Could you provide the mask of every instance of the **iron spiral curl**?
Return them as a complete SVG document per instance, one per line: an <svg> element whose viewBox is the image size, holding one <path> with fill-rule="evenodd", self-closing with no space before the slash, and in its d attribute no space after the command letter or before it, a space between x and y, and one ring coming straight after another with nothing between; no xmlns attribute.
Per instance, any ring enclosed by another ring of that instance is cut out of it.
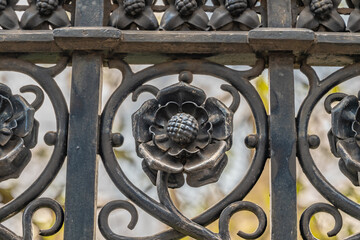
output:
<svg viewBox="0 0 360 240"><path fill-rule="evenodd" d="M309 91L299 110L297 117L298 141L297 145L299 162L303 171L309 180L319 193L330 202L334 206L316 205L308 210L304 216L301 227L305 235L310 231L303 226L303 223L307 222L307 216L319 211L326 211L331 213L335 217L334 210L328 210L335 208L340 210L359 220L360 220L360 205L346 197L332 186L326 179L316 165L310 153L311 144L309 143L308 126L312 111L320 99L334 87L341 83L360 75L360 64L356 63L345 67L339 70L322 80L319 79L314 69L307 64L303 63L300 70L306 75L309 81ZM331 96L325 100L325 109L327 112L331 112L331 102L340 99L345 95L338 93ZM314 239L310 237L309 239Z"/></svg>
<svg viewBox="0 0 360 240"><path fill-rule="evenodd" d="M28 217L32 215L33 208L47 207L53 209L57 217L54 227L47 231L42 232L43 235L51 235L58 231L62 224L63 218L58 204L54 203L54 201L49 199L40 199L36 200L47 188L57 175L63 164L66 154L67 131L68 119L68 111L66 102L61 91L53 78L58 74L64 70L68 62L68 58L64 57L55 66L48 68L41 67L23 60L12 58L0 58L0 71L10 71L22 73L30 77L38 83L41 88L31 85L25 86L20 89L21 92L30 92L35 94L37 98L30 104L35 110L39 109L44 99L43 89L49 98L54 109L56 121L56 132L46 133L51 136L51 143L54 147L52 154L45 168L35 182L20 195L2 207L0 209L0 222L4 221L16 214L26 207L27 207L26 213L24 217L27 231L29 230L29 221L31 222ZM0 236L6 236L10 239L22 239L14 234L2 225L0 225ZM22 238L29 239L33 239L29 232Z"/></svg>
<svg viewBox="0 0 360 240"><path fill-rule="evenodd" d="M120 236L113 233L107 224L107 218L110 212L116 208L124 208L132 214L134 221L136 214L131 206L123 202L112 202L106 205L99 217L99 223L102 234L109 239L178 239L186 235L201 239L221 239L220 234L211 232L204 227L219 218L221 213L231 204L242 200L254 186L262 172L267 156L267 134L268 124L266 112L260 97L250 82L250 80L258 76L264 70L264 60L260 58L252 69L245 71L236 71L218 64L199 60L178 60L171 62L154 65L136 73L132 72L128 64L119 59L109 60L109 67L118 69L122 72L123 80L107 102L101 116L101 139L100 154L107 172L116 186L132 203L156 218L168 225L173 229L149 237L135 238ZM133 93L133 100L137 100L140 93L149 92L156 96L160 90L150 85L145 85L149 80L172 74L180 74L180 79L186 84L191 83L192 74L210 75L226 81L230 85L222 85L221 88L233 95L233 102L229 108L234 111L238 108L240 101L240 92L248 103L255 119L257 144L253 146L256 151L248 171L242 181L223 199L212 207L193 219L186 218L175 208L168 194L168 184L169 174L159 171L157 175L157 186L160 202L156 201L137 188L126 176L114 155L112 140L113 135L112 128L115 114L123 102L129 95ZM243 209L253 211L261 219L259 229L256 233L242 236L254 237L261 233L266 224L263 215L259 214L258 207L248 207ZM226 232L223 225L222 232Z"/></svg>

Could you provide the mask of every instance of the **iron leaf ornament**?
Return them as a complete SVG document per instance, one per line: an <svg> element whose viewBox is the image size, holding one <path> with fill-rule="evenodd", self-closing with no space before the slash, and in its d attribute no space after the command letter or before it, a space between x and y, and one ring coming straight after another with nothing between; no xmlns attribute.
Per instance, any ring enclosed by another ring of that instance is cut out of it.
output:
<svg viewBox="0 0 360 240"><path fill-rule="evenodd" d="M19 21L15 12L13 8L17 4L18 0L0 0L0 25L3 29L12 30L16 30L20 28L19 23Z"/></svg>
<svg viewBox="0 0 360 240"><path fill-rule="evenodd" d="M298 28L307 28L316 31L322 31L341 32L345 31L345 23L336 9L337 9L341 1L342 0L303 0L304 8L301 12L298 18L296 26Z"/></svg>
<svg viewBox="0 0 360 240"><path fill-rule="evenodd" d="M251 9L256 4L257 0L213 0L213 5L218 6L213 13L209 22L209 26L214 30L237 30L248 31L255 28L259 27L260 25L259 17L255 11Z"/></svg>
<svg viewBox="0 0 360 240"><path fill-rule="evenodd" d="M143 158L142 166L144 171L155 186L158 171L169 173L168 184L170 188L180 188L185 182L183 173L187 173L186 181L190 186L197 187L216 182L220 176L227 163L227 157L225 153L231 148L233 117L233 111L229 109L221 102L217 99L212 97L208 98L203 90L190 85L188 80L191 73L187 72L186 74L180 74L180 82L158 91L156 98L147 101L132 115L133 133L136 143L136 148L138 156Z"/></svg>
<svg viewBox="0 0 360 240"><path fill-rule="evenodd" d="M160 25L161 29L166 30L208 30L208 25L209 19L202 7L205 3L204 0L164 0L164 3L169 6L162 17Z"/></svg>
<svg viewBox="0 0 360 240"><path fill-rule="evenodd" d="M360 121L359 98L353 95L339 94L340 93L330 95L325 103L327 111L331 113L331 119L332 127L328 134L328 136L332 152L335 156L340 157L339 164L340 169L345 176L349 178L354 185L359 186L360 160ZM335 101L339 101L332 109L330 105Z"/></svg>
<svg viewBox="0 0 360 240"><path fill-rule="evenodd" d="M352 32L359 32L360 30L360 1L358 0L346 0L347 3L350 8L354 8L354 9L351 13L348 20L347 29L351 31Z"/></svg>
<svg viewBox="0 0 360 240"><path fill-rule="evenodd" d="M53 28L68 27L71 25L68 17L64 9L62 8L63 0L28 0L30 6L24 13L21 19L20 24L22 29L49 29L49 25Z"/></svg>
<svg viewBox="0 0 360 240"><path fill-rule="evenodd" d="M10 178L17 178L29 161L31 157L31 153L29 149L33 148L37 144L37 140L39 124L34 118L34 116L36 109L23 98L18 95L13 95L10 89L5 84L0 84L0 182ZM33 92L41 91L37 86L27 86L27 89L31 88L37 90ZM42 95L37 96L37 102L42 102Z"/></svg>
<svg viewBox="0 0 360 240"><path fill-rule="evenodd" d="M158 22L151 8L152 4L153 4L153 0L120 0L115 3L118 3L118 8L113 11L110 17L109 25L121 29L128 29L137 30L135 29L144 30L155 30L159 28Z"/></svg>

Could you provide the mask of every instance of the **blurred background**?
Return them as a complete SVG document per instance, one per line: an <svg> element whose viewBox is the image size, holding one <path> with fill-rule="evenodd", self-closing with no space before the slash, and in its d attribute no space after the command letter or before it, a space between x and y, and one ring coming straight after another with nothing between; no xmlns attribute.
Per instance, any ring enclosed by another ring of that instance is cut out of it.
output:
<svg viewBox="0 0 360 240"><path fill-rule="evenodd" d="M177 207L189 218L196 216L228 194L241 180L250 164L254 153L244 145L244 139L249 134L255 133L254 120L246 99L242 98L240 106L234 117L233 147L228 153L229 161L219 181L213 184L198 188L193 188L186 186L176 190L171 190L171 195ZM141 160L136 155L134 142L131 130L131 114L139 108L143 102L153 97L149 94L143 93L135 103L128 97L117 112L113 132L121 132L125 138L123 146L114 150L119 162L130 180L138 187L153 198L157 199L155 188L141 169ZM19 179L8 180L0 183L0 200L2 206L23 192L37 178L44 168L52 152L52 147L46 146L42 138L46 132L55 130L55 123L54 112L47 96L44 104L36 113L36 118L40 123L39 144L32 150L33 158L25 169ZM325 112L322 99L317 105L312 115L309 127L309 134L317 134L321 140L320 148L310 151L318 167L329 182L345 195L355 201L360 203L360 193L340 171L337 164L338 160L331 154L326 134L330 128L330 115ZM117 233L129 236L148 236L167 229L166 226L138 208L140 220L133 231L126 228L131 216L125 211L117 210L112 213L109 219L112 230ZM311 228L315 236L321 239L342 239L356 232L360 227L360 223L343 213L344 227L337 237L328 238L326 232L332 229L334 221L330 215L320 213L316 215L311 222ZM298 164L297 170L298 212L299 218L305 209L314 203L326 201L314 188L307 179ZM108 202L119 199L127 200L116 188L108 176L99 158L98 211ZM261 206L267 214L268 220L270 216L269 181L269 160L261 177L255 187L245 199ZM194 75L194 80L192 84L205 90L208 96L217 97L227 105L231 104L231 96L219 88L225 82L209 76ZM231 222L230 227L234 239L241 239L235 234L240 230L247 232L253 232L257 227L258 221L252 213L242 212L234 215ZM42 196L56 199L60 204L64 205L65 195L66 163L49 188ZM122 79L121 72L117 70L104 68L103 107L111 94L119 85ZM15 94L19 94L19 87L28 84L36 84L32 79L22 74L10 72L4 72L0 77L1 82L8 85ZM307 93L308 89L307 79L299 70L295 70L296 112ZM33 218L35 233L39 229L45 229L50 227L54 220L53 213L47 209L39 209ZM251 82L262 97L265 107L269 104L267 70L263 74ZM331 92L343 92L356 95L360 87L360 79L355 78L334 88ZM61 88L68 103L71 74L71 68L67 68L63 73L56 77L56 81ZM3 223L19 235L22 235L21 218L21 212ZM151 81L150 83L160 88L176 83L178 76L172 75ZM340 68L331 68L315 67L321 79ZM56 236L39 238L37 239L63 239L62 230ZM208 227L213 231L217 232L218 225L216 221ZM133 71L136 72L149 66L132 66ZM22 94L30 103L33 98L33 94ZM269 239L269 225L266 232L260 239ZM245 70L249 67L228 66L240 70ZM97 239L104 239L98 231Z"/></svg>

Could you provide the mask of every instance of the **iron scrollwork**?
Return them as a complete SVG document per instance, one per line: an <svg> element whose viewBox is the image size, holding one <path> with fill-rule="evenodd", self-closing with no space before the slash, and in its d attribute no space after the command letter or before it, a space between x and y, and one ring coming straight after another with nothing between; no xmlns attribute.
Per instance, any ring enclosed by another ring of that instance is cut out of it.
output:
<svg viewBox="0 0 360 240"><path fill-rule="evenodd" d="M252 188L261 174L267 155L267 115L259 95L249 81L259 75L264 67L264 62L261 58L252 69L245 71L236 71L217 64L197 60L177 61L155 65L134 74L128 65L120 60L111 60L108 66L121 70L123 74L123 81L110 98L106 105L102 114L101 127L101 154L106 170L118 189L134 203L153 216L171 227L172 229L152 236L140 238L120 236L112 232L108 224L108 215L115 209L125 209L131 214L132 219L128 227L132 229L136 224L138 216L136 209L132 203L118 200L108 203L101 211L99 215L99 229L107 239L178 239L187 235L199 239L230 239L228 227L229 220L236 211L249 211L255 214L259 220L258 230L250 234L239 231L238 235L247 239L252 239L261 236L266 227L266 216L263 210L257 205L242 200ZM255 119L257 133L249 138L257 141L247 141L249 147L256 149L254 158L249 169L244 178L229 195L209 209L193 219L188 219L175 207L167 188L180 188L185 182L183 173L187 173L187 184L196 187L217 181L227 161L226 151L231 147L233 113L237 110L240 103L240 92L249 104ZM145 172L156 187L160 202L155 201L139 189L128 179L115 158L112 147L121 145L122 136L111 131L115 113L126 97L132 93L134 102L142 92L151 92L156 97L145 102L132 116L133 130L138 156L144 159L142 165ZM202 74L215 76L229 83L231 85L222 85L222 89L230 93L233 97L233 103L228 107L214 97L207 98L204 91L191 85L193 74ZM170 74L179 74L179 83L160 89L145 83L153 79ZM214 221L220 217L219 233L215 233L204 227Z"/></svg>
<svg viewBox="0 0 360 240"><path fill-rule="evenodd" d="M306 75L309 80L310 89L307 96L302 104L297 117L298 133L298 156L300 164L305 174L309 180L321 195L329 201L332 205L319 203L312 206L303 213L300 225L301 232L304 239L316 239L311 233L309 227L309 223L311 216L319 212L326 212L332 215L336 222L335 228L327 234L334 237L340 230L342 225L342 219L338 209L339 209L360 221L360 205L346 197L332 186L325 178L317 167L310 153L310 148L316 148L319 144L314 144L316 137L312 136L308 136L307 130L310 117L315 106L320 99L335 86L352 78L360 75L359 64L357 63L343 68L337 71L321 81L314 70L306 64L302 64L301 71ZM332 127L328 135L332 152L335 156L340 157L339 165L341 170L354 184L358 184L357 170L356 166L358 157L356 153L359 147L357 145L356 140L358 125L356 116L358 105L358 101L357 97L339 93L328 96L325 102L325 110L332 115ZM358 239L360 234L356 234L346 239ZM339 102L333 107L333 102Z"/></svg>
<svg viewBox="0 0 360 240"><path fill-rule="evenodd" d="M64 57L56 66L49 68L43 68L22 60L9 58L0 58L0 71L13 71L23 73L33 78L40 86L29 85L21 88L20 92L31 92L36 95L35 99L31 104L19 95L13 95L9 87L3 84L0 85L0 163L1 167L0 172L0 180L3 181L10 178L17 178L31 159L31 152L29 149L34 148L37 142L39 124L34 118L34 114L42 105L44 98L43 89L49 98L54 108L57 126L56 132L48 132L45 136L45 142L50 145L54 145L53 153L47 165L43 171L33 184L20 195L0 208L0 222L2 222L26 208L23 214L23 236L20 237L0 223L0 239L33 239L32 232L31 219L34 212L40 208L49 208L53 210L56 216L56 220L52 228L47 230L41 230L39 235L46 236L55 234L62 227L64 216L63 209L55 200L44 198L37 199L47 188L56 176L64 161L66 154L66 140L67 132L68 112L65 100L59 88L53 78L63 70L67 65L68 59Z"/></svg>

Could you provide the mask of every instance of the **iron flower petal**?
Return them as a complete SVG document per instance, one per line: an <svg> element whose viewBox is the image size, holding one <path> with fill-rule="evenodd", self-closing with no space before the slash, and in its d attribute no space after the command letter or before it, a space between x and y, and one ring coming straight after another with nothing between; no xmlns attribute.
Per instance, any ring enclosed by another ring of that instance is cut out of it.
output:
<svg viewBox="0 0 360 240"><path fill-rule="evenodd" d="M206 148L200 151L196 154L189 156L184 167L184 172L189 173L196 172L204 169L208 169L212 168L217 165L220 160L224 157L226 149L226 145L227 145L225 141L215 141L214 143L210 143Z"/></svg>
<svg viewBox="0 0 360 240"><path fill-rule="evenodd" d="M168 102L166 105L161 107L156 111L155 116L155 123L159 126L165 127L170 118L179 112L180 106L175 102Z"/></svg>
<svg viewBox="0 0 360 240"><path fill-rule="evenodd" d="M35 4L31 4L29 8L25 11L21 18L20 25L22 29L33 29L37 27L47 20L45 19L47 18L42 18L38 12L38 11L36 8Z"/></svg>
<svg viewBox="0 0 360 240"><path fill-rule="evenodd" d="M211 168L205 169L201 171L189 173L187 175L186 181L188 185L194 187L198 187L212 183L217 182L221 175L226 165L228 160L226 155L224 155L222 159L216 165Z"/></svg>
<svg viewBox="0 0 360 240"><path fill-rule="evenodd" d="M194 144L197 148L202 149L203 149L210 143L211 139L212 126L210 122L207 122L204 126L200 128L196 139L195 140L192 144Z"/></svg>
<svg viewBox="0 0 360 240"><path fill-rule="evenodd" d="M139 147L139 151L140 153L151 169L158 170L170 173L181 173L183 170L183 164L178 161L166 153L157 148L152 141L149 142L140 144Z"/></svg>
<svg viewBox="0 0 360 240"><path fill-rule="evenodd" d="M6 127L4 127L0 129L0 146L5 146L8 142L12 136L13 134L12 130Z"/></svg>
<svg viewBox="0 0 360 240"><path fill-rule="evenodd" d="M6 180L10 178L17 178L25 167L29 161L31 157L31 153L29 149L24 146L24 143L22 138L17 137L10 140L5 146L0 148L0 181Z"/></svg>
<svg viewBox="0 0 360 240"><path fill-rule="evenodd" d="M15 119L17 123L17 127L13 130L15 135L19 136L20 137L24 137L29 134L33 127L35 110L32 106L29 105L25 99L18 95L16 95L11 98L11 102L13 102L14 106L14 119Z"/></svg>
<svg viewBox="0 0 360 240"><path fill-rule="evenodd" d="M133 20L128 17L125 13L124 9L122 5L121 4L118 8L113 11L110 17L109 21L109 25L119 29L125 29L129 27L133 22Z"/></svg>
<svg viewBox="0 0 360 240"><path fill-rule="evenodd" d="M165 30L173 30L179 27L185 23L185 22L181 17L179 13L173 5L170 5L170 6L164 13L160 23L160 27Z"/></svg>
<svg viewBox="0 0 360 240"><path fill-rule="evenodd" d="M173 174L169 174L168 183L168 187L171 188L179 188L183 186L185 182L185 181L184 177L182 173L171 173ZM149 178L151 182L155 185L156 185L156 183L157 175L158 171L151 169L145 160L143 160L142 163L142 168L145 173Z"/></svg>
<svg viewBox="0 0 360 240"><path fill-rule="evenodd" d="M13 116L14 112L13 106L11 102L8 98L5 97L0 95L0 124L3 123L4 123L10 119Z"/></svg>
<svg viewBox="0 0 360 240"><path fill-rule="evenodd" d="M162 134L158 134L154 135L153 140L154 140L154 144L160 149L165 152L169 150L172 146L172 143L169 137L166 133Z"/></svg>
<svg viewBox="0 0 360 240"><path fill-rule="evenodd" d="M356 8L351 13L348 20L347 28L352 32L356 32L360 31L360 9Z"/></svg>
<svg viewBox="0 0 360 240"><path fill-rule="evenodd" d="M358 174L360 171L360 149L357 144L353 138L351 138L344 140L340 140L337 144L337 146L338 152L341 158L339 162L340 169L344 174L346 176L351 180L354 185L359 186L359 178Z"/></svg>
<svg viewBox="0 0 360 240"><path fill-rule="evenodd" d="M8 0L7 3L8 1L8 6L12 7L16 7L14 6L20 1L18 0Z"/></svg>
<svg viewBox="0 0 360 240"><path fill-rule="evenodd" d="M221 140L225 140L230 137L232 133L232 129L233 113L221 102L215 98L211 98L206 99L208 100L205 103L205 108L209 114L209 121L212 125L213 129L212 134L212 138L214 139Z"/></svg>
<svg viewBox="0 0 360 240"><path fill-rule="evenodd" d="M193 102L198 105L202 105L206 98L206 95L204 91L198 88L182 82L175 84L163 89L158 93L157 98L158 102L162 105L164 105L168 103L169 102L175 102L181 105L186 102Z"/></svg>
<svg viewBox="0 0 360 240"><path fill-rule="evenodd" d="M330 145L330 149L332 153L335 157L340 157L337 151L337 143L339 139L334 135L331 129L330 129L327 135L328 136L328 140Z"/></svg>
<svg viewBox="0 0 360 240"><path fill-rule="evenodd" d="M142 104L142 105L132 116L132 123L133 135L136 141L141 143L150 141L152 139L152 135L149 131L151 125L153 124L154 120L155 113L158 108L158 103L155 99L151 99Z"/></svg>
<svg viewBox="0 0 360 240"><path fill-rule="evenodd" d="M1 27L4 29L14 30L18 30L20 27L18 18L15 12L12 8L8 6L8 7L3 10L0 14L0 19Z"/></svg>
<svg viewBox="0 0 360 240"><path fill-rule="evenodd" d="M191 102L186 102L182 104L181 108L182 112L187 113L193 116L197 121L199 125L200 126L204 124L208 121L208 114L206 110L202 107L197 106L195 103Z"/></svg>
<svg viewBox="0 0 360 240"><path fill-rule="evenodd" d="M312 13L309 6L306 6L300 14L297 21L296 26L298 28L305 28L313 30L317 29L319 26L319 21L316 19L315 18L314 14Z"/></svg>
<svg viewBox="0 0 360 240"><path fill-rule="evenodd" d="M233 20L233 19L229 11L227 11L223 4L221 6L215 9L210 19L209 24L210 27L215 30L219 29L232 22Z"/></svg>
<svg viewBox="0 0 360 240"><path fill-rule="evenodd" d="M355 139L359 147L360 147L360 122L357 120L353 122L352 128L353 130L356 134L355 135ZM357 111L357 116L359 113L359 108Z"/></svg>
<svg viewBox="0 0 360 240"><path fill-rule="evenodd" d="M37 143L38 136L39 122L36 120L34 120L33 127L31 131L28 135L23 138L24 142L24 144L27 148L31 149L35 147Z"/></svg>
<svg viewBox="0 0 360 240"><path fill-rule="evenodd" d="M346 0L347 5L351 8L359 8L360 6L360 2L357 0Z"/></svg>
<svg viewBox="0 0 360 240"><path fill-rule="evenodd" d="M154 30L158 29L159 25L157 20L150 6L146 6L144 10L141 14L140 17L136 18L134 21L141 29L150 30Z"/></svg>
<svg viewBox="0 0 360 240"><path fill-rule="evenodd" d="M351 137L354 137L355 133L352 128L353 123L355 120L355 115L357 110L359 106L358 100L355 96L351 95L343 98L331 111L332 131L334 135L338 138L343 139Z"/></svg>
<svg viewBox="0 0 360 240"><path fill-rule="evenodd" d="M192 145L185 146L181 146L176 143L171 144L173 145L169 149L167 153L171 156L176 157L180 156L184 156L192 154L194 154L200 151L201 150Z"/></svg>
<svg viewBox="0 0 360 240"><path fill-rule="evenodd" d="M196 9L187 22L191 25L200 30L206 30L208 27L209 18L208 17L204 10L201 8L197 8L199 9Z"/></svg>
<svg viewBox="0 0 360 240"><path fill-rule="evenodd" d="M64 9L60 6L58 6L56 10L51 14L47 20L51 25L53 28L68 27L71 25L68 17Z"/></svg>
<svg viewBox="0 0 360 240"><path fill-rule="evenodd" d="M252 29L256 28L260 26L260 23L259 18L255 11L248 8L244 11L244 12L234 19L235 22L238 22L243 24L251 29Z"/></svg>
<svg viewBox="0 0 360 240"><path fill-rule="evenodd" d="M332 0L333 4L335 9L338 8L342 0Z"/></svg>
<svg viewBox="0 0 360 240"><path fill-rule="evenodd" d="M320 23L328 29L334 32L341 32L345 31L346 26L344 21L340 15L337 11L335 7L330 13L328 18L325 20L320 20Z"/></svg>

